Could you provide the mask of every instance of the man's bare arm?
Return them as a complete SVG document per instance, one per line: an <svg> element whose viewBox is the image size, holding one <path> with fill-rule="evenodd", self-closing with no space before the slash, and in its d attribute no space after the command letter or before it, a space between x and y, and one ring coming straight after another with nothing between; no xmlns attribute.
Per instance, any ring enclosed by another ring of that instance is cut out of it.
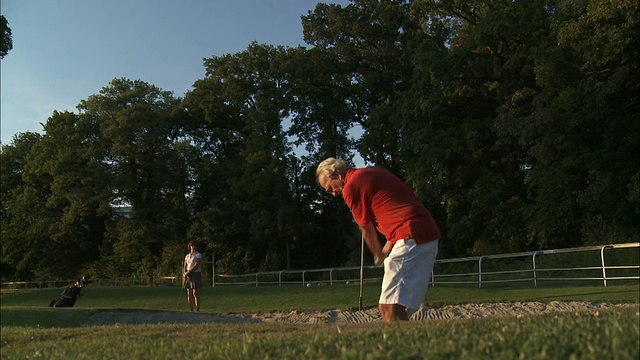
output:
<svg viewBox="0 0 640 360"><path fill-rule="evenodd" d="M381 244L378 237L378 233L375 227L372 223L369 223L359 227L363 237L370 251L374 257L374 261L376 265L379 265L385 257Z"/></svg>

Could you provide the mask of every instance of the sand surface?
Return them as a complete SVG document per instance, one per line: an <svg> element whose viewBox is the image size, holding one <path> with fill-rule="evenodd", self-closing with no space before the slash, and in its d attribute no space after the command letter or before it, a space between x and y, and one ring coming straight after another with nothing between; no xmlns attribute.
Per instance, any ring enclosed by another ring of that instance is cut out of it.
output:
<svg viewBox="0 0 640 360"><path fill-rule="evenodd" d="M360 311L342 310L273 312L256 314L244 313L217 314L161 311L116 310L112 311L104 311L94 314L84 326L105 325L117 325L171 323L181 324L190 323L261 323L272 322L298 324L331 323L370 323L383 321L377 308L368 308ZM482 318L496 316L514 316L518 317L531 316L559 312L591 311L595 313L600 310L621 307L633 307L638 308L638 304L617 304L571 301L553 301L548 303L538 302L527 302L451 305L446 305L438 307L425 306L410 318L417 321L440 319L473 318Z"/></svg>

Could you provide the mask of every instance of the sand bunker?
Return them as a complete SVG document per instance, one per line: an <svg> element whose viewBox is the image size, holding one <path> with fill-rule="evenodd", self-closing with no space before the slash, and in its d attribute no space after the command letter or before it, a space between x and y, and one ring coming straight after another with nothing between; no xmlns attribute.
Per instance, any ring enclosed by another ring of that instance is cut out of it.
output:
<svg viewBox="0 0 640 360"><path fill-rule="evenodd" d="M300 324L333 323L367 323L383 321L377 308L370 308L359 311L342 310L277 312L254 314L215 314L161 311L105 311L94 314L84 326L173 323L179 324L214 323L261 323L270 322ZM425 306L412 316L412 320L454 319L459 318L480 318L496 316L513 316L520 317L560 312L595 311L619 307L634 307L638 308L638 304L616 304L570 301L553 301L548 303L538 302L527 302L451 305L446 305L438 307Z"/></svg>

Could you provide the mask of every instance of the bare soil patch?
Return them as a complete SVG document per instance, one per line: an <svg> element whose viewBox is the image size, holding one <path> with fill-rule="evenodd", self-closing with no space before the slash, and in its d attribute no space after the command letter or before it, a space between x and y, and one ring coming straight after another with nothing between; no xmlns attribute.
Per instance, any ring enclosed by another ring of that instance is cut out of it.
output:
<svg viewBox="0 0 640 360"><path fill-rule="evenodd" d="M223 314L192 313L188 312L123 310L105 311L94 314L83 326L107 325L154 324L166 323L183 324L212 323L261 323L272 322L298 324L335 323L370 323L383 321L377 308L370 308L359 311L345 310L341 309L318 311L297 311L250 314L237 313ZM419 321L424 320L470 318L481 318L499 316L509 316L524 317L559 312L596 311L618 307L634 307L638 308L638 304L617 304L571 301L553 301L548 303L538 302L525 302L503 303L432 306L425 306L413 315L410 319Z"/></svg>

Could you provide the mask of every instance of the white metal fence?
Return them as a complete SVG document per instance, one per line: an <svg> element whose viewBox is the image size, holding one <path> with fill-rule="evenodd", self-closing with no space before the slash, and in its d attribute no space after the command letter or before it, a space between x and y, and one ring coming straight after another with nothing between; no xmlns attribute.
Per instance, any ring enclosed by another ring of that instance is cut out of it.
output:
<svg viewBox="0 0 640 360"><path fill-rule="evenodd" d="M529 252L439 260L437 260L432 277L431 285L442 284L476 284L480 289L484 285L494 283L527 282L536 287L542 282L557 282L596 281L601 282L605 288L610 281L639 280L640 262L638 252L640 243L626 243L574 248L535 251ZM443 269L446 265L471 263L476 271L465 273L448 273L438 274L437 269ZM487 269L489 264L494 269ZM513 261L517 259L522 261Z"/></svg>
<svg viewBox="0 0 640 360"><path fill-rule="evenodd" d="M436 260L431 278L431 286L467 286L472 285L481 288L494 284L505 284L518 283L522 286L538 287L542 283L574 282L591 283L596 282L606 287L610 282L636 281L640 280L640 242L630 243L516 253ZM216 274L213 256L209 264L211 273L206 269L203 281L210 281L212 286L223 285L239 286L294 285L333 285L359 281L360 275L360 266L350 267L260 272L238 275ZM181 279L177 277L167 277L151 278L141 278L104 279L96 280L92 286L136 286L169 285L178 284ZM77 280L58 280L54 281L22 282L3 282L1 288L3 293L17 289L67 286ZM368 282L381 281L383 273L383 267L365 266L363 272L364 279Z"/></svg>
<svg viewBox="0 0 640 360"><path fill-rule="evenodd" d="M436 260L431 278L431 285L476 285L481 288L490 284L521 283L528 284L538 287L541 282L579 282L597 281L605 286L611 281L639 280L640 262L638 252L640 243L626 243L584 247L505 254ZM332 268L262 272L238 275L217 274L212 277L212 285L250 285L254 286L269 285L302 284L333 285L339 283L359 281L359 267ZM383 267L365 266L364 277L367 281L380 281L383 274Z"/></svg>

